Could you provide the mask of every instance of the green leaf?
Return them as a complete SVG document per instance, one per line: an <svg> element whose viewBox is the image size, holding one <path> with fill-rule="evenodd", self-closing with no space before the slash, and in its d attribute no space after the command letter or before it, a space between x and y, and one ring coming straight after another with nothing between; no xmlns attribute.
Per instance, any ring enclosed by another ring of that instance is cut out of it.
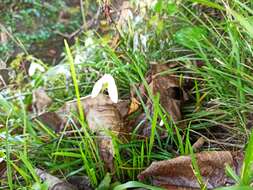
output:
<svg viewBox="0 0 253 190"><path fill-rule="evenodd" d="M202 4L206 6L220 10L225 10L224 7L223 7L217 3L207 0L188 0L191 2Z"/></svg>
<svg viewBox="0 0 253 190"><path fill-rule="evenodd" d="M97 190L109 190L111 181L111 177L110 173L107 173L104 178L96 189Z"/></svg>
<svg viewBox="0 0 253 190"><path fill-rule="evenodd" d="M81 154L72 152L55 152L51 155L58 156L72 157L75 158L81 158Z"/></svg>
<svg viewBox="0 0 253 190"><path fill-rule="evenodd" d="M157 13L161 13L161 12L163 8L163 0L158 0L154 8L154 11Z"/></svg>
<svg viewBox="0 0 253 190"><path fill-rule="evenodd" d="M125 190L129 188L142 188L150 190L165 190L162 188L156 187L144 184L140 182L134 181L130 181L128 182L127 182L121 185L116 186L113 190Z"/></svg>
<svg viewBox="0 0 253 190"><path fill-rule="evenodd" d="M231 16L232 14L233 16L238 22L247 32L248 35L252 38L253 38L253 28L251 20L248 19L250 18L247 18L235 11L229 8L227 8L228 12L230 12Z"/></svg>
<svg viewBox="0 0 253 190"><path fill-rule="evenodd" d="M228 186L230 187L225 187L214 189L217 190L252 190L253 188L249 186Z"/></svg>
<svg viewBox="0 0 253 190"><path fill-rule="evenodd" d="M174 3L170 3L170 1L167 5L167 14L171 16L178 12L178 8L176 4Z"/></svg>
<svg viewBox="0 0 253 190"><path fill-rule="evenodd" d="M238 184L240 182L240 178L236 175L235 171L228 165L226 163L226 169L225 167L226 174L236 181Z"/></svg>
<svg viewBox="0 0 253 190"><path fill-rule="evenodd" d="M253 160L253 132L252 130L251 135L246 149L244 161L242 168L241 177L241 183L244 185L250 185L251 182L253 177L253 170L252 172Z"/></svg>
<svg viewBox="0 0 253 190"><path fill-rule="evenodd" d="M207 35L207 31L203 28L195 26L193 27L189 27L183 28L176 32L176 34L174 36L175 41L179 44L187 47L193 49L197 47L197 44L204 40Z"/></svg>

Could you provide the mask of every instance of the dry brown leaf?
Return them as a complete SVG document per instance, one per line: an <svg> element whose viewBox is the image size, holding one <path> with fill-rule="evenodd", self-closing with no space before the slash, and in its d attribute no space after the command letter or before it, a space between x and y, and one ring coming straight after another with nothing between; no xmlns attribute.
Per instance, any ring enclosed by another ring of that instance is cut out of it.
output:
<svg viewBox="0 0 253 190"><path fill-rule="evenodd" d="M131 103L129 108L128 115L132 114L133 113L139 109L140 105L139 101L135 98L133 96L131 99Z"/></svg>
<svg viewBox="0 0 253 190"><path fill-rule="evenodd" d="M129 107L130 105L130 101L128 100L119 100L118 103L114 104L119 111L123 119L124 118L127 116L128 116Z"/></svg>
<svg viewBox="0 0 253 190"><path fill-rule="evenodd" d="M92 132L98 132L102 131L107 130L113 131L118 133L122 130L124 130L123 125L122 117L120 112L117 108L117 107L111 100L108 96L101 94L94 98L92 98L88 96L81 98L81 102L84 113L89 126ZM58 110L57 114L64 119L67 115L67 118L71 113L72 112L78 112L77 104L77 100L71 100L73 101L66 102L63 107Z"/></svg>
<svg viewBox="0 0 253 190"><path fill-rule="evenodd" d="M160 94L160 103L168 114L171 116L171 119L176 122L182 119L181 108L183 102L187 100L187 95L185 91L180 87L180 82L178 77L174 73L168 72L177 67L177 63L173 64L151 64L151 67L148 73L147 72L146 80L150 87L152 91L153 95ZM147 118L146 114L140 114L133 122L135 126L139 126L137 133L142 136L149 137L151 129L151 125ZM153 112L153 108L151 100L147 98L147 93L144 85L140 85L139 88L141 96L145 102L147 107L150 110L151 116ZM160 136L160 138L165 138L167 135L167 130L161 128L161 129L158 133ZM185 123L181 122L183 123L178 126L183 128Z"/></svg>
<svg viewBox="0 0 253 190"><path fill-rule="evenodd" d="M182 156L169 160L163 161L153 162L149 167L139 174L138 178L143 179L148 177L152 177L152 181L154 185L163 186L163 187L168 186L175 186L189 188L199 188L199 185L193 171L192 161L191 156ZM207 184L207 188L211 188L210 189L224 185L232 182L226 177L225 170L225 164L231 165L230 166L235 168L233 157L231 152L227 151L213 151L209 152L205 152L199 153L195 155L196 157L199 169L204 182Z"/></svg>
<svg viewBox="0 0 253 190"><path fill-rule="evenodd" d="M71 184L77 187L78 190L93 190L92 186L91 188L91 183L88 177L86 176L71 176L67 178L67 181Z"/></svg>
<svg viewBox="0 0 253 190"><path fill-rule="evenodd" d="M110 133L115 136L124 141L125 140L124 136L126 133L126 129L124 128L123 121L121 114L116 104L113 103L109 97L103 94L99 94L96 98L92 98L89 96L81 98L81 102L84 113L89 127L92 132L98 134L98 141L102 158L111 171L113 168L112 162L114 155L114 150L111 137L109 134ZM77 105L77 101L75 100L66 103L57 113L65 123L66 119L66 116L69 116L71 112L78 112Z"/></svg>
<svg viewBox="0 0 253 190"><path fill-rule="evenodd" d="M35 171L37 175L41 178L42 181L47 183L48 187L49 190L77 190L77 188L73 185L54 176L53 176L46 172L40 169L36 169Z"/></svg>
<svg viewBox="0 0 253 190"><path fill-rule="evenodd" d="M47 107L51 105L52 101L52 100L47 94L43 88L40 88L36 89L33 93L33 106L35 107L36 111L36 113L40 113L44 112Z"/></svg>
<svg viewBox="0 0 253 190"><path fill-rule="evenodd" d="M160 93L160 102L161 104L164 108L170 115L175 122L181 120L182 118L181 111L181 107L182 103L184 100L184 94L185 92L181 88L179 82L179 78L171 74L165 73L167 74L162 74L163 72L167 72L175 66L176 65L162 64L153 64L152 63L151 68L152 81L150 85L154 94Z"/></svg>
<svg viewBox="0 0 253 190"><path fill-rule="evenodd" d="M127 115L129 101L121 101L117 104L113 103L109 97L103 94L99 94L96 98L91 98L91 96L87 96L80 99L83 111L90 130L98 136L97 139L99 145L101 157L105 163L109 170L113 170L113 166L114 150L111 135L118 138L122 142L127 141L125 137L127 133L126 127L124 127L122 115ZM65 125L69 116L74 112L78 112L77 100L74 100L67 102L56 112L47 112L40 115L36 118L52 128L57 132L61 131Z"/></svg>
<svg viewBox="0 0 253 190"><path fill-rule="evenodd" d="M198 138L198 140L192 145L192 149L195 151L201 148L205 142L205 138L203 137L202 137Z"/></svg>
<svg viewBox="0 0 253 190"><path fill-rule="evenodd" d="M56 132L60 132L63 128L64 126L64 122L63 120L57 113L53 112L45 112L41 114L36 117L35 119L37 119L47 126L49 127Z"/></svg>

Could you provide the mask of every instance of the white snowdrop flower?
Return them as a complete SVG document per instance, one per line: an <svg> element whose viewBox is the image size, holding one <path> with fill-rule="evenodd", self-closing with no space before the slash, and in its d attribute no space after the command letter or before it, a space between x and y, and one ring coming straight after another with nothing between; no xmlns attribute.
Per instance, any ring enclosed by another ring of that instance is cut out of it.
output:
<svg viewBox="0 0 253 190"><path fill-rule="evenodd" d="M33 76L36 72L37 70L41 72L45 72L45 68L41 65L37 63L33 62L30 64L30 66L28 71L28 75L31 76Z"/></svg>
<svg viewBox="0 0 253 190"><path fill-rule="evenodd" d="M51 68L46 72L44 77L46 78L44 79L53 78L58 75L65 75L67 79L71 77L71 75L70 70L68 65L60 64L56 66Z"/></svg>
<svg viewBox="0 0 253 190"><path fill-rule="evenodd" d="M139 37L137 32L134 33L133 42L133 51L137 51L139 46Z"/></svg>
<svg viewBox="0 0 253 190"><path fill-rule="evenodd" d="M141 34L140 36L140 40L142 45L145 52L147 51L147 46L148 36L147 35L143 35Z"/></svg>
<svg viewBox="0 0 253 190"><path fill-rule="evenodd" d="M102 90L102 92L106 89L108 90L109 96L112 101L112 102L117 103L118 101L118 93L116 84L114 79L110 74L106 74L96 82L93 88L91 95L92 98L95 98Z"/></svg>
<svg viewBox="0 0 253 190"><path fill-rule="evenodd" d="M160 127L161 125L161 128L164 124L163 120L161 120L159 124Z"/></svg>

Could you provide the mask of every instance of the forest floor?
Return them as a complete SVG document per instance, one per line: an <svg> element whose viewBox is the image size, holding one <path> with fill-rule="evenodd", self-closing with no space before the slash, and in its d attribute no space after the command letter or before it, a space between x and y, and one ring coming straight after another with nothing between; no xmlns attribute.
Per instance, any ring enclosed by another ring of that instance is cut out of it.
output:
<svg viewBox="0 0 253 190"><path fill-rule="evenodd" d="M88 189L107 190L140 189L169 190L192 189L226 189L230 190L252 189L253 175L253 137L251 133L253 122L252 58L253 54L253 3L248 0L239 1L179 0L161 0L111 1L53 0L52 2L44 1L5 2L0 4L0 170L0 189L45 189L53 190Z"/></svg>

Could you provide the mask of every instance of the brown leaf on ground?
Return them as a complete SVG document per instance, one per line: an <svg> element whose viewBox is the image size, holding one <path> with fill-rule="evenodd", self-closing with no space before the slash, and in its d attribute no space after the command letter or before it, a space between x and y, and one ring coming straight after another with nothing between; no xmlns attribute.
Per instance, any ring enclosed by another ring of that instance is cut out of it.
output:
<svg viewBox="0 0 253 190"><path fill-rule="evenodd" d="M49 190L78 190L76 189L78 188L73 185L65 181L61 180L58 178L40 169L36 169L35 171L38 176L39 176L42 181L47 183L48 187Z"/></svg>
<svg viewBox="0 0 253 190"><path fill-rule="evenodd" d="M101 156L103 160L110 171L114 171L113 160L114 154L115 154L111 135L112 135L122 140L125 133L125 129L123 125L123 120L119 111L115 105L111 101L109 97L101 94L95 98L91 98L88 102L85 109L85 113L89 128L94 132L96 132L98 136L98 140L100 151Z"/></svg>
<svg viewBox="0 0 253 190"><path fill-rule="evenodd" d="M203 137L202 137L198 138L198 140L192 145L192 149L195 151L196 151L202 147L205 142L205 138Z"/></svg>
<svg viewBox="0 0 253 190"><path fill-rule="evenodd" d="M171 118L175 122L180 121L182 118L181 109L182 103L188 99L186 92L181 88L180 83L179 77L176 75L174 70L178 67L177 63L173 64L151 64L151 67L148 73L147 72L146 80L153 94L153 95L160 94L160 103ZM139 126L137 133L142 136L149 137L151 129L151 125L147 118L146 114L141 114L132 122L134 126ZM152 115L153 111L152 101L147 97L147 91L142 83L139 88L141 96L145 102L147 107ZM167 137L167 130L164 128L160 128L159 134L161 139ZM178 126L184 128L184 122Z"/></svg>
<svg viewBox="0 0 253 190"><path fill-rule="evenodd" d="M92 98L89 96L81 98L81 102L82 106L89 128L92 132L97 134L100 151L102 158L108 167L108 169L113 170L113 166L114 148L113 148L111 135L112 135L123 141L125 140L126 128L124 128L121 112L124 112L122 107L120 112L119 110L122 106L114 104L109 97L103 94L99 94L96 98ZM69 116L71 112L78 112L77 105L77 101L75 100L66 103L57 113L65 123L66 119L66 116Z"/></svg>
<svg viewBox="0 0 253 190"><path fill-rule="evenodd" d="M50 106L52 102L52 100L47 94L43 88L40 88L36 89L33 93L33 105L36 110L36 113L40 113L44 112L46 108Z"/></svg>
<svg viewBox="0 0 253 190"><path fill-rule="evenodd" d="M103 94L99 94L96 98L92 98L89 96L84 97L80 99L82 108L87 122L90 130L97 135L97 141L99 145L101 158L105 163L105 165L109 171L114 171L113 161L115 152L112 141L112 136L116 137L120 142L126 142L127 132L123 122L123 116L127 115L129 106L129 101L120 101L117 104L113 103L109 97ZM56 112L47 112L40 115L35 118L41 121L45 124L53 129L57 132L61 131L67 122L69 116L74 112L78 113L77 99L67 102Z"/></svg>
<svg viewBox="0 0 253 190"><path fill-rule="evenodd" d="M180 120L182 119L181 108L182 103L185 99L186 94L180 86L180 82L178 77L176 77L174 73L167 73L176 66L175 65L163 64L152 64L151 67L152 82L150 84L152 90L154 95L158 93L160 94L160 102L161 104L164 108L170 115L175 122Z"/></svg>
<svg viewBox="0 0 253 190"><path fill-rule="evenodd" d="M118 103L114 104L119 111L123 119L124 118L129 115L128 114L130 107L130 101L128 100L119 100Z"/></svg>
<svg viewBox="0 0 253 190"><path fill-rule="evenodd" d="M41 114L36 117L35 119L37 119L44 124L49 127L57 133L61 131L62 130L64 126L64 122L63 120L57 113L53 112L45 112Z"/></svg>
<svg viewBox="0 0 253 190"><path fill-rule="evenodd" d="M136 98L132 97L131 99L131 103L129 108L128 115L129 115L133 113L139 109L140 105L140 104Z"/></svg>
<svg viewBox="0 0 253 190"><path fill-rule="evenodd" d="M119 134L120 131L124 131L122 117L121 113L116 106L107 95L99 94L96 98L92 98L88 96L81 98L81 104L87 121L89 126L92 132L100 132L105 130L109 130ZM64 119L69 116L72 112L78 112L77 101L78 100L71 100L73 101L66 102L63 107L59 109L56 113L62 118Z"/></svg>
<svg viewBox="0 0 253 190"><path fill-rule="evenodd" d="M92 190L93 188L92 189L91 184L89 178L86 176L71 176L67 178L67 181L71 184L77 187L78 190Z"/></svg>
<svg viewBox="0 0 253 190"><path fill-rule="evenodd" d="M139 174L138 178L143 179L148 177L152 177L152 181L154 185L163 186L161 187L176 186L182 188L182 187L187 188L199 188L199 185L193 169L191 156L181 156L176 158L169 160L154 162L146 169ZM225 185L232 182L226 177L225 170L225 165L227 164L231 166L231 167L235 167L232 153L228 151L211 151L209 152L204 152L195 154L200 172L203 179L209 189Z"/></svg>

